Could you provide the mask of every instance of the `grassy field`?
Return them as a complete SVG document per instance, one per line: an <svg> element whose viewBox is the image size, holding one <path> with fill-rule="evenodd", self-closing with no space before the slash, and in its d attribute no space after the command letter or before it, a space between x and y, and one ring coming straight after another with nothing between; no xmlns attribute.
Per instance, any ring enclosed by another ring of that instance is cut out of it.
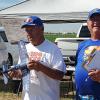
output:
<svg viewBox="0 0 100 100"><path fill-rule="evenodd" d="M45 34L45 38L53 42L54 42L56 38L64 38L62 37L67 38L72 38L76 37L76 34L74 33L69 33L65 34L59 33L55 34L47 33L49 34Z"/></svg>
<svg viewBox="0 0 100 100"><path fill-rule="evenodd" d="M18 95L13 93L7 92L0 92L0 100L22 100L21 93ZM70 96L66 97L68 96L64 97L61 97L60 100L73 100L73 98L71 94Z"/></svg>
<svg viewBox="0 0 100 100"><path fill-rule="evenodd" d="M19 95L19 96L13 93L7 92L0 92L0 100L22 100L21 97L21 95Z"/></svg>
<svg viewBox="0 0 100 100"><path fill-rule="evenodd" d="M0 93L0 100L22 100L21 97L22 96L15 95L17 94L9 93ZM60 100L72 100L74 99L68 98L60 98Z"/></svg>
<svg viewBox="0 0 100 100"><path fill-rule="evenodd" d="M0 93L0 100L22 100L21 97L21 95L19 96L15 94L11 93ZM73 99L68 97L66 98L62 98L64 97L60 98L60 100L73 100Z"/></svg>
<svg viewBox="0 0 100 100"><path fill-rule="evenodd" d="M0 100L22 100L21 97L21 92L17 93L14 93L14 89L15 87L14 86L14 82L10 81L9 81L8 85L4 85L2 79L0 82ZM68 81L61 81L60 90L60 100L73 100L73 96L74 98L72 88L72 84L70 81L70 85ZM67 94L68 92L68 96Z"/></svg>

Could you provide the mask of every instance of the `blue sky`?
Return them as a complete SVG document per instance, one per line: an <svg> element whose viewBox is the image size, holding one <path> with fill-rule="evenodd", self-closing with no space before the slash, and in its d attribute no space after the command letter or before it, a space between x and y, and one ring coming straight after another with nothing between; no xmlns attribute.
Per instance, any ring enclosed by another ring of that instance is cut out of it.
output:
<svg viewBox="0 0 100 100"><path fill-rule="evenodd" d="M81 24L82 23L64 23L60 24L44 24L45 28L45 32L65 32L65 33L69 32L73 32L77 33L78 30ZM0 9L3 9L8 7L19 3L24 1L26 0L0 0Z"/></svg>
<svg viewBox="0 0 100 100"><path fill-rule="evenodd" d="M10 6L21 2L26 0L0 0L0 9L2 9Z"/></svg>

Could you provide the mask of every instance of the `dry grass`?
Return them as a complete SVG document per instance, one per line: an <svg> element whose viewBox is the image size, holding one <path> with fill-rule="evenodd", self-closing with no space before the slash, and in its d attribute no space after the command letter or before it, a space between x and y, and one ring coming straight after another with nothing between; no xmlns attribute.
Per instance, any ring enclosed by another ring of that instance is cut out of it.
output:
<svg viewBox="0 0 100 100"><path fill-rule="evenodd" d="M6 92L8 93L4 92L0 92L0 100L23 100L21 98L21 94L19 95L12 93ZM73 100L72 96L72 92L70 96L69 94L68 98L67 96L65 97L61 97L60 100Z"/></svg>
<svg viewBox="0 0 100 100"><path fill-rule="evenodd" d="M19 96L13 93L6 93L2 92L1 94L0 92L0 100L22 100L21 97L21 95ZM61 97L61 99L59 100L74 100L72 98L68 97Z"/></svg>
<svg viewBox="0 0 100 100"><path fill-rule="evenodd" d="M13 93L9 93L8 91L8 93L2 92L0 94L0 100L21 100L21 95L19 95L19 96Z"/></svg>
<svg viewBox="0 0 100 100"><path fill-rule="evenodd" d="M14 87L15 87L13 82L11 81L9 81L9 84L5 86L3 82L4 81L0 81L0 100L22 100L21 97L21 93L20 91L19 95L16 93L14 93ZM71 82L63 81L62 80L60 87L60 92L61 94L60 95L61 99L59 100L73 100L74 96L73 97L72 87L72 83ZM75 95L75 90L74 93Z"/></svg>

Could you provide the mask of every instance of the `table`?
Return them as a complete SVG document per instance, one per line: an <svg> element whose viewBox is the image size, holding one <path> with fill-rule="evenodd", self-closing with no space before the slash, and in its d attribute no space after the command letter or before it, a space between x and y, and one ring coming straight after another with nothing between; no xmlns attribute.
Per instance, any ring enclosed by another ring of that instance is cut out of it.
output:
<svg viewBox="0 0 100 100"><path fill-rule="evenodd" d="M73 95L73 99L75 95L74 92L74 78L73 78L75 70L75 66L67 66L66 69L67 73L66 71L66 76L70 76L69 82L70 81L68 85L68 89L67 94L68 97L68 92L70 91L70 87L71 88ZM66 94L65 93L65 95L66 95Z"/></svg>
<svg viewBox="0 0 100 100"><path fill-rule="evenodd" d="M68 66L67 68L66 66L66 71L75 72L75 67L73 66Z"/></svg>

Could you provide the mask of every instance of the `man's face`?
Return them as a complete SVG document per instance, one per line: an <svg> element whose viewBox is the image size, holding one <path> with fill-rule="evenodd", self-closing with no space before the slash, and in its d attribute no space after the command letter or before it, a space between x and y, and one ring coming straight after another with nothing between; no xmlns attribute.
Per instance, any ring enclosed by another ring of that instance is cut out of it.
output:
<svg viewBox="0 0 100 100"><path fill-rule="evenodd" d="M27 36L29 41L33 41L37 39L39 39L39 38L41 35L41 28L37 26L26 26L25 29Z"/></svg>
<svg viewBox="0 0 100 100"><path fill-rule="evenodd" d="M100 14L95 14L94 16L93 14L87 22L88 27L92 35L93 34L99 34L100 36Z"/></svg>

